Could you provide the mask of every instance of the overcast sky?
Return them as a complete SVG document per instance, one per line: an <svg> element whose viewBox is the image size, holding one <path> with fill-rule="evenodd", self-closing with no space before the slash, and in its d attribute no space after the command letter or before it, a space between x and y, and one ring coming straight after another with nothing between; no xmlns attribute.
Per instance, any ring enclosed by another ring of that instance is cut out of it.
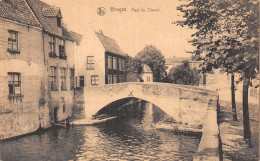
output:
<svg viewBox="0 0 260 161"><path fill-rule="evenodd" d="M175 9L181 3L177 0L112 0L108 1L100 0L42 0L42 1L60 8L62 13L63 18L69 29L84 35L87 30L91 28L97 31L102 30L104 34L116 40L122 50L132 56L134 56L147 45L155 45L162 53L166 58L174 56L181 57L188 57L191 55L184 52L188 51L192 49L191 45L187 43L187 40L191 39L190 36L194 31L186 28L182 28L171 23L181 18L181 13ZM101 16L97 15L97 9L100 7L104 7L106 11L105 15ZM118 8L126 8L126 11L119 12L117 11L111 11L111 7ZM158 10L154 12L148 12L149 8ZM134 9L139 9L139 12L133 12ZM146 12L140 12L142 8Z"/></svg>

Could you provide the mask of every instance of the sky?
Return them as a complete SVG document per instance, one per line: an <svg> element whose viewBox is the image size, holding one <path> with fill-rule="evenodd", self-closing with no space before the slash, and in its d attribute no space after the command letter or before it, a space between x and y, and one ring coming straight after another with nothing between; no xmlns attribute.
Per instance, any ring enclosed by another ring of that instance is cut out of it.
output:
<svg viewBox="0 0 260 161"><path fill-rule="evenodd" d="M96 31L102 30L103 34L113 39L117 42L124 53L134 56L147 45L154 45L166 58L175 56L176 57L188 57L191 55L185 52L193 49L193 47L186 41L191 39L190 35L195 31L172 24L177 20L182 20L181 13L175 9L181 3L177 0L115 0L41 0L47 3L55 6L60 7L63 19L69 29L83 35L86 35L90 28ZM99 7L105 8L105 13L102 17L96 13ZM122 11L120 13L120 7Z"/></svg>

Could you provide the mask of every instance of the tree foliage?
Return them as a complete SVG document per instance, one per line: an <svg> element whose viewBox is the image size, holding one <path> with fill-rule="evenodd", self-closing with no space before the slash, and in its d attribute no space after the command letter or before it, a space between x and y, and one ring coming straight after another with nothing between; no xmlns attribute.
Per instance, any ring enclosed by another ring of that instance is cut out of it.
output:
<svg viewBox="0 0 260 161"><path fill-rule="evenodd" d="M141 73L143 69L142 68L142 64L140 60L132 57L128 55L126 57L126 69L127 73L136 73L140 74Z"/></svg>
<svg viewBox="0 0 260 161"><path fill-rule="evenodd" d="M259 0L188 0L177 8L183 13L184 20L175 22L178 25L197 29L195 34L191 35L193 38L190 42L197 49L192 53L199 55L205 62L205 71L209 72L216 68L222 68L229 73L240 73L240 80L243 80L243 106L244 138L249 144L251 135L250 131L248 107L248 87L250 80L256 77L259 70L259 41L258 37L259 33Z"/></svg>
<svg viewBox="0 0 260 161"><path fill-rule="evenodd" d="M195 69L191 69L188 61L183 61L183 64L171 69L167 77L169 78L171 84L172 83L176 84L191 85L199 85L200 76L198 71Z"/></svg>
<svg viewBox="0 0 260 161"><path fill-rule="evenodd" d="M255 78L258 71L258 46L259 42L258 38L259 30L259 7L258 9L259 2L256 0L204 0L189 0L189 2L178 7L177 9L184 13L185 20L175 22L179 25L183 26L187 25L191 28L196 28L197 32L192 35L193 38L190 42L198 48L192 53L198 54L206 61L206 70L210 71L215 68L223 68L230 73L236 72L237 73L241 73L241 77Z"/></svg>
<svg viewBox="0 0 260 161"><path fill-rule="evenodd" d="M160 50L158 50L155 46L151 45L147 45L149 46L145 46L143 50L142 50L137 54L135 58L139 60L144 64L148 65L151 69L153 73L153 76L156 82L161 81L164 77L165 79L166 73L165 58L162 54Z"/></svg>

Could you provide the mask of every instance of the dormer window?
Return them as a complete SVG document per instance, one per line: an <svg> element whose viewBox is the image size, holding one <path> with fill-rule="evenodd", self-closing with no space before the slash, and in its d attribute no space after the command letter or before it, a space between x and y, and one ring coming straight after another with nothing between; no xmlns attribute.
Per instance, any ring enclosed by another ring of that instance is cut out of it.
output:
<svg viewBox="0 0 260 161"><path fill-rule="evenodd" d="M57 26L60 27L61 27L61 17L57 17Z"/></svg>

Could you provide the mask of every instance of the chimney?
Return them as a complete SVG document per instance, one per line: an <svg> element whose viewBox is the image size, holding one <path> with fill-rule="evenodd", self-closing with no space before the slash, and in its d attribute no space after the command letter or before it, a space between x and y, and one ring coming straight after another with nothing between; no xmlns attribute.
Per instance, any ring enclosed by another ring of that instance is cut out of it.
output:
<svg viewBox="0 0 260 161"><path fill-rule="evenodd" d="M103 34L102 30L99 30L99 34L100 32L103 36Z"/></svg>

